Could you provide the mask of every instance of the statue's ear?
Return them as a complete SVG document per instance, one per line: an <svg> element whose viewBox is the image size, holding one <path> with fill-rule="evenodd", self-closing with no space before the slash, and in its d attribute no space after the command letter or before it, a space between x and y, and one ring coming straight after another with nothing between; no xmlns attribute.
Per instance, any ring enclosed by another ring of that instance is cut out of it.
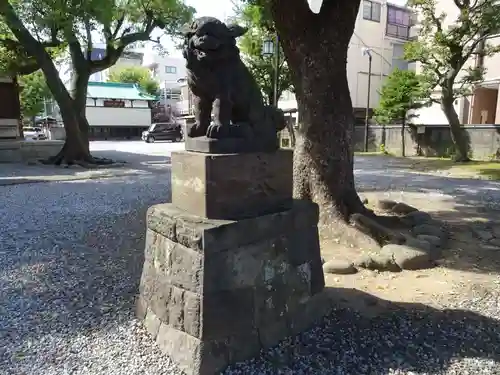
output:
<svg viewBox="0 0 500 375"><path fill-rule="evenodd" d="M180 31L183 36L189 37L193 34L195 30L194 23L187 23L182 26L181 25Z"/></svg>
<svg viewBox="0 0 500 375"><path fill-rule="evenodd" d="M245 34L248 30L249 29L236 24L232 24L227 26L229 31L230 35L235 38L239 37Z"/></svg>

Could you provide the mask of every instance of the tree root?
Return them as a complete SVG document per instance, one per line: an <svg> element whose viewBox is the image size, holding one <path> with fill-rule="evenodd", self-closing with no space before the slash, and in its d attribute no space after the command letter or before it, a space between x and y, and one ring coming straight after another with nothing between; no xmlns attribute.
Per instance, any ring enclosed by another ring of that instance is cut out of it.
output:
<svg viewBox="0 0 500 375"><path fill-rule="evenodd" d="M351 215L350 222L351 225L362 233L371 237L376 240L379 245L382 246L389 243L400 244L404 243L406 240L403 235L391 229L383 224L389 224L395 222L400 223L399 217L386 217L378 216L374 214L370 216L365 216L365 215L356 213L356 214Z"/></svg>
<svg viewBox="0 0 500 375"><path fill-rule="evenodd" d="M48 159L39 161L43 164L48 165L65 166L69 167L75 165L77 165L87 169L97 168L97 167L105 165L111 165L115 162L111 159L105 158L94 157L89 154L78 156L80 157L70 156L72 157L67 156L63 149L56 155L48 158Z"/></svg>

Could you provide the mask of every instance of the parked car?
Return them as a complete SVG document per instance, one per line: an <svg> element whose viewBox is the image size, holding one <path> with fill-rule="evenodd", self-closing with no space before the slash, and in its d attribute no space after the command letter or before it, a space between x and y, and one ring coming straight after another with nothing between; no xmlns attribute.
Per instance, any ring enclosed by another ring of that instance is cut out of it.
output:
<svg viewBox="0 0 500 375"><path fill-rule="evenodd" d="M23 127L23 132L25 140L46 140L47 138L46 134L43 132L42 128L38 127Z"/></svg>
<svg viewBox="0 0 500 375"><path fill-rule="evenodd" d="M176 123L155 123L150 126L150 128L142 133L142 140L148 143L152 143L156 141L163 140L168 140L178 142L182 141L183 137L182 128L180 124Z"/></svg>

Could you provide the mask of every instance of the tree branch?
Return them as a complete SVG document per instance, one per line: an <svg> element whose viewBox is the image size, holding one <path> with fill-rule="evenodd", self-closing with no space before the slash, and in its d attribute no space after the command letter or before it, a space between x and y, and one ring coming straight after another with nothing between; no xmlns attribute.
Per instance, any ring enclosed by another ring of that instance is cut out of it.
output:
<svg viewBox="0 0 500 375"><path fill-rule="evenodd" d="M118 38L116 40L116 35L123 22L119 21L114 32L111 32L109 28L106 33L106 56L100 60L90 62L90 69L91 73L99 72L115 64L118 59L122 54L126 47L131 44L140 41L146 41L150 40L150 35L153 30L157 26L153 15L149 13L148 17L144 23L144 29L141 31L127 34L123 34ZM114 48L113 43L118 46Z"/></svg>
<svg viewBox="0 0 500 375"><path fill-rule="evenodd" d="M19 41L19 42L29 55L43 57L45 59L51 59L48 55L40 41L36 40L18 17L8 0L0 0L0 13L3 17L4 21L14 35Z"/></svg>
<svg viewBox="0 0 500 375"><path fill-rule="evenodd" d="M39 63L33 63L31 64L23 65L16 68L16 73L19 75L28 75L33 73L39 70L40 68L41 67L37 64Z"/></svg>
<svg viewBox="0 0 500 375"><path fill-rule="evenodd" d="M90 21L91 20L87 19L84 22L85 26L87 42L86 56L86 60L89 61L91 61L91 55L93 47L91 28Z"/></svg>
<svg viewBox="0 0 500 375"><path fill-rule="evenodd" d="M82 50L81 45L75 33L71 28L68 28L63 31L68 44L70 53L74 69L77 71L88 70L88 64Z"/></svg>

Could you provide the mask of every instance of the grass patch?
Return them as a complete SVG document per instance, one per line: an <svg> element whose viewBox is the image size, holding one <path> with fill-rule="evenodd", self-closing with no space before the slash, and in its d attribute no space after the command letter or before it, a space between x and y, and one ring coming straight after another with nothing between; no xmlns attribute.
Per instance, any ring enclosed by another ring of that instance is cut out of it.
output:
<svg viewBox="0 0 500 375"><path fill-rule="evenodd" d="M388 156L388 154L386 153L375 151L367 152L355 152L354 154L357 156Z"/></svg>
<svg viewBox="0 0 500 375"><path fill-rule="evenodd" d="M421 172L445 171L454 177L479 177L491 180L500 180L500 162L488 161L473 161L466 163L457 163L447 158L419 157L408 157L406 158L394 158L397 159L395 166Z"/></svg>

